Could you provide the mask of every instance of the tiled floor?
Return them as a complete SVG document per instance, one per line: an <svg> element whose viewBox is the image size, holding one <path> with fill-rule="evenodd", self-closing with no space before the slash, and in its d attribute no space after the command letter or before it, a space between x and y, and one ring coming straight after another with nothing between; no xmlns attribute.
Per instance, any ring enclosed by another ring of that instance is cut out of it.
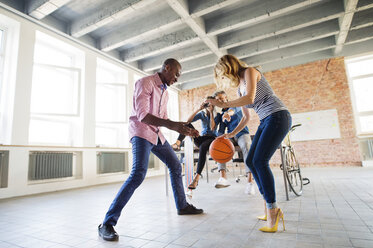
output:
<svg viewBox="0 0 373 248"><path fill-rule="evenodd" d="M193 196L192 203L204 209L206 214L198 216L177 216L172 194L166 198L163 177L147 178L136 192L123 212L116 229L120 236L119 242L105 242L97 237L97 227L121 184L114 184L21 198L0 201L0 247L80 247L207 247L323 247L373 247L373 168L343 167L345 168L303 168L303 175L311 179L311 184L305 187L303 197L295 197L292 193L290 201L285 200L281 171L275 169L278 202L285 213L286 230L271 235L257 230L266 223L257 220L256 216L261 214L263 203L259 195L249 196L243 194L245 182L235 183L230 174L231 187L217 190L213 187L217 174L210 175L210 184L202 180Z"/></svg>

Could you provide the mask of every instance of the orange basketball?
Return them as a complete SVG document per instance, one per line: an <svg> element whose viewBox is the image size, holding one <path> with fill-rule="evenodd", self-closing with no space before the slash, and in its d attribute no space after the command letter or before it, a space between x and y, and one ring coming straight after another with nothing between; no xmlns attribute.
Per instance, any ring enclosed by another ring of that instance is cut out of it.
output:
<svg viewBox="0 0 373 248"><path fill-rule="evenodd" d="M216 138L211 144L209 148L209 151L210 155L216 162L221 163L225 163L231 160L233 157L235 150L233 143L228 139L222 138Z"/></svg>

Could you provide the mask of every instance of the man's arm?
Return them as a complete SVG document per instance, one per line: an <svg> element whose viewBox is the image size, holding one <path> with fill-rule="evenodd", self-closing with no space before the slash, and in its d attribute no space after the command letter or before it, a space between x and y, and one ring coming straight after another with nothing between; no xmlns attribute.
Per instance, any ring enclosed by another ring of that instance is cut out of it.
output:
<svg viewBox="0 0 373 248"><path fill-rule="evenodd" d="M186 126L186 123L182 122L175 122L168 119L163 119L155 116L149 113L140 121L149 125L157 126L162 127L162 126L175 131L182 134L189 136L193 136L194 137L199 135L198 131L194 129L190 128Z"/></svg>
<svg viewBox="0 0 373 248"><path fill-rule="evenodd" d="M183 122L175 122L168 119L163 119L149 113L150 111L150 104L152 91L152 87L150 83L140 80L136 83L134 92L135 98L135 103L137 117L139 121L149 125L158 126L163 126L167 128L178 132L185 135L192 136L199 136L198 131L185 126Z"/></svg>

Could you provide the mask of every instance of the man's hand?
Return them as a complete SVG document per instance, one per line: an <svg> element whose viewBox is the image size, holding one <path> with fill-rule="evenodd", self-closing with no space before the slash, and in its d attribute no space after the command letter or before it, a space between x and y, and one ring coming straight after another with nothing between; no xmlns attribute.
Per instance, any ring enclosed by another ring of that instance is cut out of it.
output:
<svg viewBox="0 0 373 248"><path fill-rule="evenodd" d="M188 122L173 122L169 129L171 129L181 134L188 136L194 137L198 137L199 135L199 133L197 129L191 128L187 126Z"/></svg>

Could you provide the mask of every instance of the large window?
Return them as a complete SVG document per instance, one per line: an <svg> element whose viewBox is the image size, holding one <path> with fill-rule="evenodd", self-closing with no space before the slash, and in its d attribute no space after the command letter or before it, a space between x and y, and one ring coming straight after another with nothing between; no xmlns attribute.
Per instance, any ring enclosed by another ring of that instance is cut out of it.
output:
<svg viewBox="0 0 373 248"><path fill-rule="evenodd" d="M96 88L96 145L107 147L129 147L128 136L127 98L128 71L114 64L105 61L101 59L98 59L97 64L97 70L96 77L97 81Z"/></svg>
<svg viewBox="0 0 373 248"><path fill-rule="evenodd" d="M81 108L80 104L81 100L83 53L72 46L43 33L37 31L34 53L34 60L31 99L31 116L29 132L29 140L30 144L79 146L82 145L81 118Z"/></svg>
<svg viewBox="0 0 373 248"><path fill-rule="evenodd" d="M0 14L0 144L11 144L14 104L16 72L18 53L19 35L20 23L12 19Z"/></svg>
<svg viewBox="0 0 373 248"><path fill-rule="evenodd" d="M2 100L3 99L4 89L3 85L4 75L4 71L5 51L5 37L4 30L0 29L0 132L4 132L6 130L3 130L4 113L4 104ZM0 139L0 143L3 143L4 138L3 138L1 134Z"/></svg>
<svg viewBox="0 0 373 248"><path fill-rule="evenodd" d="M358 135L373 134L373 67L373 54L368 56L358 57L356 58L346 59L346 63L349 79L353 105L357 127Z"/></svg>
<svg viewBox="0 0 373 248"><path fill-rule="evenodd" d="M0 88L1 88L3 77L4 65L5 55L4 51L5 49L4 34L4 30L0 29Z"/></svg>

